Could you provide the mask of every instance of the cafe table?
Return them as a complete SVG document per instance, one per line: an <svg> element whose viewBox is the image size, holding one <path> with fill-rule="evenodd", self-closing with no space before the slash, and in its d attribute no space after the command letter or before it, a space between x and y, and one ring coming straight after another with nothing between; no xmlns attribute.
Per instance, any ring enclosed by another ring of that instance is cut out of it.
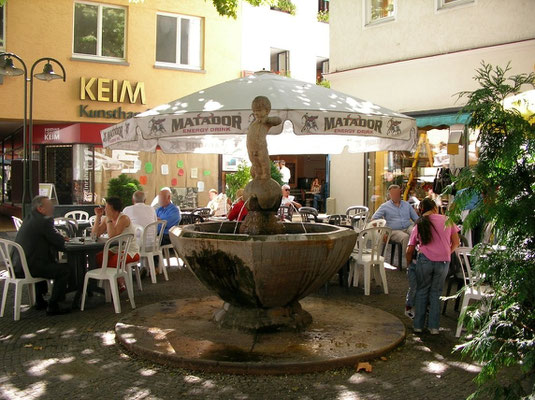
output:
<svg viewBox="0 0 535 400"><path fill-rule="evenodd" d="M72 306L78 308L80 303L85 274L88 267L91 269L96 267L96 254L103 250L107 239L94 240L90 238L76 237L65 243L65 253L67 256L67 261L71 269L71 276L67 291L69 292L76 291ZM98 291L99 288L90 288L94 291Z"/></svg>

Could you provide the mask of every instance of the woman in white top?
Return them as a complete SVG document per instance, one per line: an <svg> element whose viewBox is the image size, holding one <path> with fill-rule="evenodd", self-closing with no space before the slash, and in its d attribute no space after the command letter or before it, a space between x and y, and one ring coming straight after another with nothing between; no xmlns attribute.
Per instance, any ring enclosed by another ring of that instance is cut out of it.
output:
<svg viewBox="0 0 535 400"><path fill-rule="evenodd" d="M107 232L109 238L129 233L135 235L135 228L129 217L121 212L122 208L121 200L117 197L111 197L106 199L106 205L104 209L99 207L95 208L96 219L92 230L92 234L97 237ZM139 249L136 239L130 242L126 262L127 263L139 261ZM118 255L111 249L108 255L108 267L117 267L117 263ZM96 255L97 264L101 266L103 259L103 251ZM126 289L124 279L119 279L119 288L121 292ZM105 211L105 217L103 215Z"/></svg>

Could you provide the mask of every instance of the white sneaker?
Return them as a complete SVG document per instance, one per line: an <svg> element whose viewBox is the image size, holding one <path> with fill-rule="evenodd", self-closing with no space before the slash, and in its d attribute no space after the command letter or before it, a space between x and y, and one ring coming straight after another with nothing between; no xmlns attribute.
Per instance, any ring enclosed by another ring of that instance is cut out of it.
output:
<svg viewBox="0 0 535 400"><path fill-rule="evenodd" d="M418 328L414 328L413 331L415 333L422 333L423 331L423 330Z"/></svg>
<svg viewBox="0 0 535 400"><path fill-rule="evenodd" d="M410 308L405 310L405 314L408 318L413 319L414 319L415 316L413 308Z"/></svg>
<svg viewBox="0 0 535 400"><path fill-rule="evenodd" d="M429 331L431 335L438 335L439 333L439 329L430 329Z"/></svg>

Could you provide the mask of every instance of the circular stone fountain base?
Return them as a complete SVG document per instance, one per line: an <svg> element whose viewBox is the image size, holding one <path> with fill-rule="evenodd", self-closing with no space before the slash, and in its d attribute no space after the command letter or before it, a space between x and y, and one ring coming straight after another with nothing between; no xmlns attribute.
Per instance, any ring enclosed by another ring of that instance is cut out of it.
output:
<svg viewBox="0 0 535 400"><path fill-rule="evenodd" d="M281 374L313 372L347 366L353 366L359 361L373 359L388 352L400 344L405 338L405 327L399 319L379 309L359 304L320 298L306 298L301 301L302 306L312 315L313 321L305 330L298 332L252 333L217 327L213 321L214 313L222 308L224 301L215 297L181 299L157 303L134 310L117 323L115 328L119 342L132 352L139 356L161 364L194 370L243 374Z"/></svg>

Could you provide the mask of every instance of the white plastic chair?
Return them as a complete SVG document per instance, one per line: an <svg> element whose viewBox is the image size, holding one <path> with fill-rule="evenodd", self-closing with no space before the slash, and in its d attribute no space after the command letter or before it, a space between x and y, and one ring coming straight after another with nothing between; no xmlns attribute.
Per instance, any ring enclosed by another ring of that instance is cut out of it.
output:
<svg viewBox="0 0 535 400"><path fill-rule="evenodd" d="M35 305L35 283L48 280L41 278L36 278L32 277L28 267L27 262L23 248L18 244L12 241L0 239L0 259L6 267L7 273L4 284L1 308L0 313L0 317L4 316L5 307L10 283L11 284L15 284L14 319L17 322L20 318L20 314L22 289L25 285L29 285L30 305ZM13 252L18 252L21 262L24 275L24 278L16 278L12 257Z"/></svg>
<svg viewBox="0 0 535 400"><path fill-rule="evenodd" d="M17 217L13 216L12 215L12 220L16 229L16 231L19 231L20 227L22 226L23 220Z"/></svg>
<svg viewBox="0 0 535 400"><path fill-rule="evenodd" d="M89 217L88 221L89 221L91 227L93 227L96 220L96 215L92 215L94 216Z"/></svg>
<svg viewBox="0 0 535 400"><path fill-rule="evenodd" d="M370 295L370 290L372 266L376 266L381 278L384 293L388 295L388 287L384 265L384 258L383 253L391 236L392 230L387 227L376 227L363 230L359 233L356 245L352 253L350 260L350 268L348 280L349 285L353 280L353 286L358 286L359 275L358 266L363 266L364 284L365 295Z"/></svg>
<svg viewBox="0 0 535 400"><path fill-rule="evenodd" d="M158 256L160 269L163 270L164 277L167 282L168 276L166 267L163 261L163 254L161 246L161 242L167 221L163 220L159 220L148 225L144 228L141 237L140 249L139 253L141 262L146 258L148 265L152 283L157 283L156 270L154 263L154 257ZM136 278L138 282L138 286L142 291L141 281L139 275L139 269L136 267ZM129 264L129 268L134 266L133 263Z"/></svg>
<svg viewBox="0 0 535 400"><path fill-rule="evenodd" d="M171 258L170 253L172 250L175 254L179 268L181 267L181 261L184 266L184 262L178 256L178 254L175 249L173 244L162 245L161 247L164 257L167 263L168 268L171 264L170 260ZM181 227L177 226L173 226L173 227L169 229L169 235L173 234L177 235L181 232Z"/></svg>
<svg viewBox="0 0 535 400"><path fill-rule="evenodd" d="M81 210L74 210L68 212L63 216L66 218L71 218L77 221L89 221L89 213L85 211Z"/></svg>
<svg viewBox="0 0 535 400"><path fill-rule="evenodd" d="M480 284L480 277L478 274L474 274L471 268L469 259L472 249L469 247L458 247L455 252L459 258L462 269L465 285L463 293L463 298L456 333L456 337L460 337L462 329L462 317L466 311L470 300L480 300L487 297L491 297L493 295L490 286Z"/></svg>
<svg viewBox="0 0 535 400"><path fill-rule="evenodd" d="M365 228L368 219L368 215L369 211L368 207L362 206L352 206L346 209L346 213L347 217L351 220L351 224L356 231L359 231Z"/></svg>
<svg viewBox="0 0 535 400"><path fill-rule="evenodd" d="M386 220L384 219L375 219L377 220L372 220L367 223L365 227L365 229L373 228L376 227L385 227L386 225Z"/></svg>
<svg viewBox="0 0 535 400"><path fill-rule="evenodd" d="M81 306L80 308L82 312L84 309L88 283L89 279L94 279L102 281L107 281L108 285L105 286L106 294L106 300L109 301L109 291L111 291L111 295L114 303L115 313L121 313L121 308L117 278L124 278L130 302L133 309L135 307L132 275L127 273L126 268L126 259L131 241L135 239L133 234L124 234L108 239L103 250L103 260L101 268L88 271L85 275L84 282ZM117 262L117 267L108 267L108 257L109 251L112 246L118 255Z"/></svg>

